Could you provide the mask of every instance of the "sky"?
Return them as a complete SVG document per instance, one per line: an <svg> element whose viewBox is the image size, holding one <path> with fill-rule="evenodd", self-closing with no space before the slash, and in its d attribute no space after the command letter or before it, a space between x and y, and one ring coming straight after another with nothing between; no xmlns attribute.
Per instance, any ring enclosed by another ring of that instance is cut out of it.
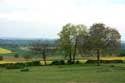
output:
<svg viewBox="0 0 125 83"><path fill-rule="evenodd" d="M125 40L125 15L125 0L0 0L0 38L5 38L3 37L12 38L48 38L52 39L54 38L58 38L58 34L62 28L62 26L68 23L79 24L83 24L89 27L90 26L94 23L103 23L111 27L115 28L120 32L122 36L122 40Z"/></svg>

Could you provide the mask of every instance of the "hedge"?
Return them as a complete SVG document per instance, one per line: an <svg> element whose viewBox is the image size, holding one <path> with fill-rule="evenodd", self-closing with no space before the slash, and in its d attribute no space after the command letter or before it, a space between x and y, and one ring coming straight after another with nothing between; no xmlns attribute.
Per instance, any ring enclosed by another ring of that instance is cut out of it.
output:
<svg viewBox="0 0 125 83"><path fill-rule="evenodd" d="M100 63L123 63L125 61L121 60L100 60ZM97 60L89 60L85 63L97 63Z"/></svg>

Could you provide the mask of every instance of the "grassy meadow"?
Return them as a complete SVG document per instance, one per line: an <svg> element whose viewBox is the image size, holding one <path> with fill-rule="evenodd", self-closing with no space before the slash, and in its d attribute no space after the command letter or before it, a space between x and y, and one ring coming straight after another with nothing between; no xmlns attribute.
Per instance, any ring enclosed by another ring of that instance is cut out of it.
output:
<svg viewBox="0 0 125 83"><path fill-rule="evenodd" d="M88 60L96 60L96 56L92 56L90 57L77 57L77 61L78 60L83 64L77 64L67 65L69 64L63 65L59 65L41 66L35 66L28 67L29 71L25 72L21 72L21 69L8 69L1 67L0 70L0 83L124 83L125 81L124 77L125 75L125 67L124 60L125 62L125 57L109 56L101 57L101 60L121 60L124 62L122 63L117 63L101 64L101 66L97 66L96 64L86 64L84 63ZM14 53L11 51L7 49L0 48L0 54L1 56L5 56L7 57L3 59L5 60L0 61L0 64L3 64L14 63L14 64L19 62L23 63L34 60L35 59L40 60L41 64L45 64L44 63L40 57L38 58L32 58L27 60L22 57L21 55L27 55L27 54L30 55L30 53L28 54L28 52L26 51L21 50L17 49L15 52L19 54L20 57L16 58L12 57L14 56ZM51 64L53 60L59 60L65 58L62 56L47 56L47 64ZM35 55L34 53L33 55Z"/></svg>
<svg viewBox="0 0 125 83"><path fill-rule="evenodd" d="M30 71L28 72L21 72L20 69L9 70L3 69L1 67L0 72L0 83L124 83L125 81L124 77L125 75L125 71L124 73L125 68L125 64L102 64L101 66L97 66L93 64L82 64L80 65L68 65L50 66L44 66L34 67L30 67Z"/></svg>

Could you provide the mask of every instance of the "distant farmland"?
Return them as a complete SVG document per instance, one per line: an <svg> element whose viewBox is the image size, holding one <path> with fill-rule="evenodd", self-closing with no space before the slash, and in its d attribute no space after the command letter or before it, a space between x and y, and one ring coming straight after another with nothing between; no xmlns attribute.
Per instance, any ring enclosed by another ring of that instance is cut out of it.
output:
<svg viewBox="0 0 125 83"><path fill-rule="evenodd" d="M12 53L12 51L7 49L1 48L0 49L0 54L7 54Z"/></svg>

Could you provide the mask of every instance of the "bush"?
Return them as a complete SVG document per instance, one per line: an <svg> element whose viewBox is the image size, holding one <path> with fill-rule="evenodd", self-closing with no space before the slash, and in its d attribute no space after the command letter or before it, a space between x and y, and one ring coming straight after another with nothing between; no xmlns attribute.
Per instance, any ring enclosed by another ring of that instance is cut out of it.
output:
<svg viewBox="0 0 125 83"><path fill-rule="evenodd" d="M6 69L18 69L26 67L25 66L25 64L21 63L17 63L15 64L7 64L5 65Z"/></svg>
<svg viewBox="0 0 125 83"><path fill-rule="evenodd" d="M40 61L32 61L32 66L41 66L41 65Z"/></svg>
<svg viewBox="0 0 125 83"><path fill-rule="evenodd" d="M5 67L7 69L18 69L23 68L29 66L41 66L41 65L40 61L34 61L30 62L22 63L18 63L12 64L14 63L5 64L1 64L0 67Z"/></svg>
<svg viewBox="0 0 125 83"><path fill-rule="evenodd" d="M102 60L102 63L123 63L123 61L121 60Z"/></svg>
<svg viewBox="0 0 125 83"><path fill-rule="evenodd" d="M100 63L123 63L123 60L100 60ZM97 60L89 60L85 63L97 63Z"/></svg>
<svg viewBox="0 0 125 83"><path fill-rule="evenodd" d="M97 60L87 60L86 64L87 63L97 63Z"/></svg>
<svg viewBox="0 0 125 83"><path fill-rule="evenodd" d="M58 60L54 60L54 62L53 60L51 64L54 65L59 65L60 64Z"/></svg>
<svg viewBox="0 0 125 83"><path fill-rule="evenodd" d="M74 64L74 62L70 60L69 61L68 59L67 64Z"/></svg>
<svg viewBox="0 0 125 83"><path fill-rule="evenodd" d="M33 61L31 62L27 62L26 61L25 66L41 66L41 65L40 61Z"/></svg>
<svg viewBox="0 0 125 83"><path fill-rule="evenodd" d="M0 67L5 67L5 64L0 64Z"/></svg>
<svg viewBox="0 0 125 83"><path fill-rule="evenodd" d="M55 60L53 61L52 61L51 65L64 65L65 63L65 61L63 60Z"/></svg>
<svg viewBox="0 0 125 83"><path fill-rule="evenodd" d="M65 63L64 59L63 61L62 59L60 62L61 65L64 65Z"/></svg>
<svg viewBox="0 0 125 83"><path fill-rule="evenodd" d="M26 66L32 66L32 62L28 62L24 63L25 65Z"/></svg>
<svg viewBox="0 0 125 83"><path fill-rule="evenodd" d="M80 64L80 60L79 62L78 60L74 63L79 64Z"/></svg>

